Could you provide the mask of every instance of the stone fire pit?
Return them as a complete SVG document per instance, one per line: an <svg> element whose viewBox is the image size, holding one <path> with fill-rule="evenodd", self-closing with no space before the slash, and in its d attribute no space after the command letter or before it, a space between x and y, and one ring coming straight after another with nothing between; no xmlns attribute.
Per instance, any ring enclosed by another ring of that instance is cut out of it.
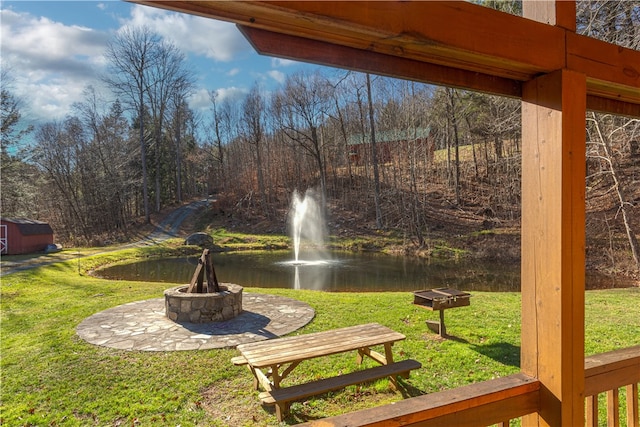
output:
<svg viewBox="0 0 640 427"><path fill-rule="evenodd" d="M175 322L206 323L226 321L238 316L242 311L242 287L234 284L227 283L219 285L209 249L205 249L200 258L190 284L168 289L164 291L165 301L165 311L166 317ZM204 283L205 274L207 279Z"/></svg>
<svg viewBox="0 0 640 427"><path fill-rule="evenodd" d="M226 321L238 316L242 311L242 295L243 287L229 283L219 284L219 292L207 293L191 293L187 292L190 285L183 285L168 289L164 291L165 303L165 311L166 317L175 322L205 323Z"/></svg>

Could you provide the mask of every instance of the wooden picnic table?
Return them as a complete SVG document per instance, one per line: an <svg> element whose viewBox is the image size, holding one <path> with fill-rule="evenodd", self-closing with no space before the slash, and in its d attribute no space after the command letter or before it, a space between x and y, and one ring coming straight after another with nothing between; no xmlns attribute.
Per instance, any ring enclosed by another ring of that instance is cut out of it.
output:
<svg viewBox="0 0 640 427"><path fill-rule="evenodd" d="M361 325L314 333L268 340L239 345L240 356L232 359L235 365L246 364L254 376L254 386L257 390L261 386L265 391L259 395L263 403L271 404L275 402L278 419L282 419L292 401L359 383L370 381L389 376L396 387L396 375L408 376L410 370L420 368L420 364L412 359L394 363L393 359L392 346L397 341L404 340L405 336L377 323ZM361 364L365 355L383 366L361 370L347 374L282 388L281 383L302 361L357 350L357 363ZM384 346L384 354L371 349L375 346Z"/></svg>

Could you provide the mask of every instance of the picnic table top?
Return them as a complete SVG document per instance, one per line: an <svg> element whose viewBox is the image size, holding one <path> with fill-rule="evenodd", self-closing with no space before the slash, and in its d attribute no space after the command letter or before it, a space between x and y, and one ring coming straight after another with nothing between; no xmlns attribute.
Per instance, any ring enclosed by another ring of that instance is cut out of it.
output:
<svg viewBox="0 0 640 427"><path fill-rule="evenodd" d="M377 345L388 344L405 339L405 335L394 331L389 328L376 323L367 324L295 336L286 337L239 345L237 348L246 359L249 365L258 368L301 361L307 359L350 351Z"/></svg>

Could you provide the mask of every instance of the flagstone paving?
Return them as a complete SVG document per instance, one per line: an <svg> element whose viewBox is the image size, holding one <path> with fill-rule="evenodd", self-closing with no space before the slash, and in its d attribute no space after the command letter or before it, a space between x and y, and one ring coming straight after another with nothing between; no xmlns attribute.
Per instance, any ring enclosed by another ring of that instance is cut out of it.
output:
<svg viewBox="0 0 640 427"><path fill-rule="evenodd" d="M164 298L146 300L129 303L97 313L87 318L79 324L76 331L80 337L91 344L123 350L157 351L200 350L219 348L233 348L240 344L281 336L297 330L311 321L316 313L308 304L289 298L272 295L252 293L243 293L243 313L235 318L226 321L203 324L183 323L173 322L165 316Z"/></svg>

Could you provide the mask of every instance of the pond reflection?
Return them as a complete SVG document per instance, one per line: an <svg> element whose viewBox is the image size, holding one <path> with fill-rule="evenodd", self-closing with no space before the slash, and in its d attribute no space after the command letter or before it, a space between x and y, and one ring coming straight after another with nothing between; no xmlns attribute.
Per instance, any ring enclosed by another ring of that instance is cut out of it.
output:
<svg viewBox="0 0 640 427"><path fill-rule="evenodd" d="M520 290L520 266L501 263L481 263L471 260L436 262L428 260L371 253L332 252L327 260L305 262L303 253L300 257L301 261L294 264L290 251L268 251L270 252L215 253L212 258L219 281L234 283L247 287L305 289L335 292L409 291L442 287L450 287L467 291L489 291L500 292ZM188 283L193 275L198 257L185 258L172 258L147 260L107 267L96 272L96 276L114 280L135 280L174 283ZM612 282L610 278L589 274L587 278L587 289L601 288L624 287L629 284Z"/></svg>

